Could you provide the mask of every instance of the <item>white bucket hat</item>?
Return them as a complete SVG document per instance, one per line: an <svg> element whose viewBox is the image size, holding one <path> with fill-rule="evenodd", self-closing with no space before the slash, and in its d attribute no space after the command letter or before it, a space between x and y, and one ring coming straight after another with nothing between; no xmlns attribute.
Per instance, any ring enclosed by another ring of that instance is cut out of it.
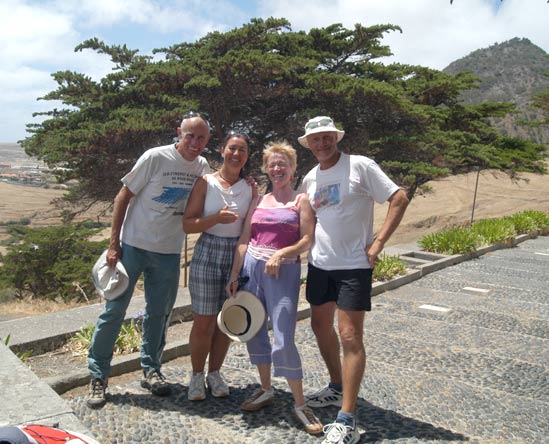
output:
<svg viewBox="0 0 549 444"><path fill-rule="evenodd" d="M217 317L217 325L221 331L234 341L239 342L246 342L255 336L265 321L265 310L262 303L255 295L248 291L241 290L237 292L235 297L229 297L224 303Z"/></svg>
<svg viewBox="0 0 549 444"><path fill-rule="evenodd" d="M106 257L108 250L105 250L101 255L95 264L92 269L92 275L94 284L99 294L107 300L111 300L120 296L127 288L129 284L129 278L126 269L120 261L117 261L116 267L109 267Z"/></svg>
<svg viewBox="0 0 549 444"><path fill-rule="evenodd" d="M324 116L318 116L309 120L305 125L305 134L297 139L299 143L306 148L309 148L307 140L307 136L317 133L322 132L337 132L337 142L341 141L345 133L343 130L337 129L333 121L330 117Z"/></svg>

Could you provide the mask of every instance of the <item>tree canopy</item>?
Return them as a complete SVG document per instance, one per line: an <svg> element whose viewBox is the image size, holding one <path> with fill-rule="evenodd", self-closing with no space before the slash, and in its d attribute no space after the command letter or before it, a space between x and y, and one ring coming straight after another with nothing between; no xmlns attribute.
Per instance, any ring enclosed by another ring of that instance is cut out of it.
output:
<svg viewBox="0 0 549 444"><path fill-rule="evenodd" d="M78 202L111 200L120 186L120 179L147 148L172 142L182 115L190 109L207 113L214 130L210 147L216 146L229 129L246 131L254 142L248 172L258 175L263 143L275 139L286 139L298 149L298 177L302 175L316 163L309 151L299 146L296 139L303 134L303 124L314 115L330 115L346 133L340 147L343 151L366 155L376 160L412 196L423 184L435 178L483 167L513 171L545 172L541 159L544 147L525 141L505 138L488 125L487 117L500 116L512 111L513 104L493 103L466 105L459 101L460 91L476 87L479 80L467 72L452 75L424 67L398 64L383 65L378 59L391 55L390 48L382 43L383 34L402 30L390 24L367 27L358 24L351 30L339 24L294 33L285 18L258 19L228 32L212 32L193 43L181 43L154 51L164 56L159 61L122 46L109 46L94 38L83 42L75 51L90 49L110 56L114 70L97 82L82 73L63 71L52 74L59 87L41 99L62 101L64 108L47 112L44 122L27 126L31 136L21 142L29 155L36 155L50 164L62 164L64 178L78 178L79 184L69 197ZM216 148L206 155L214 165L219 159Z"/></svg>

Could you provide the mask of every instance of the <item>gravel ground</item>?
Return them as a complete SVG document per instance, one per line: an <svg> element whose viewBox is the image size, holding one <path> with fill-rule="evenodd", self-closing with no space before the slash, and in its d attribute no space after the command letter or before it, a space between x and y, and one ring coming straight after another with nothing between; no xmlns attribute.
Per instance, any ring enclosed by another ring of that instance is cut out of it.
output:
<svg viewBox="0 0 549 444"><path fill-rule="evenodd" d="M373 311L366 316L365 337L368 360L360 391L357 414L362 443L453 443L490 444L547 443L549 434L549 371L548 322L549 237L525 241L516 248L498 251L432 274L412 283L376 297ZM190 368L189 357L180 358L165 365L164 372L173 386L172 396L157 399L139 387L139 372L110 379L109 402L102 410L89 410L85 404L85 388L79 388L64 395L81 421L100 438L101 443L178 443L201 444L245 443L315 443L321 440L305 433L293 416L291 396L284 380L275 377L276 403L257 413L242 413L238 406L257 386L256 372L249 363L245 346L232 345L223 372L231 387L231 396L225 400L209 397L203 402L189 402L186 397ZM296 337L303 360L306 392L321 388L327 381L327 375L307 320L298 323ZM330 423L338 412L335 407L316 410L323 423ZM435 306L437 310L421 308L424 303ZM473 288L486 289L482 293Z"/></svg>

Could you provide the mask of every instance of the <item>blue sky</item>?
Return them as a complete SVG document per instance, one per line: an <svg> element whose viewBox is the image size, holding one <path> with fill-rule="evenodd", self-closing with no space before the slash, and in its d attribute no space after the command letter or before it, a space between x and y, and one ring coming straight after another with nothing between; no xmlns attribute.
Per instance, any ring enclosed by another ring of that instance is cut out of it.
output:
<svg viewBox="0 0 549 444"><path fill-rule="evenodd" d="M97 80L111 69L108 58L90 51L74 53L74 47L87 38L97 37L109 44L124 44L145 54L150 54L152 49L183 42L192 42L211 31L225 31L242 25L254 17L285 17L291 22L293 30L307 30L336 23L352 28L357 21L366 26L389 23L401 26L404 33L389 33L382 41L393 49L394 56L385 60L421 65L439 69L477 49L518 37L528 38L545 51L549 51L549 6L545 0L454 0L451 6L449 0L282 0L275 1L211 0L207 2L193 0L0 0L0 109L0 142L14 142L26 137L25 124L39 122L31 113L50 109L57 104L36 100L57 87L50 74L61 69L86 73Z"/></svg>

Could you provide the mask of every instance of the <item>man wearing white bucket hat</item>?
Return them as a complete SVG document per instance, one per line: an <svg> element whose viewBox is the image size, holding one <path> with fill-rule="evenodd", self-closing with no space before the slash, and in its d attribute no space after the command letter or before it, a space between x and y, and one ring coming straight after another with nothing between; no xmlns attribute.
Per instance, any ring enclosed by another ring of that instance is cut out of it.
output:
<svg viewBox="0 0 549 444"><path fill-rule="evenodd" d="M334 423L325 426L325 438L321 444L338 443L353 444L358 442L360 437L354 416L358 394L365 367L365 351L363 341L364 312L371 310L371 296L372 271L386 242L400 223L408 203L406 193L390 180L374 161L364 156L346 154L339 151L336 144L342 140L345 133L337 128L330 117L318 116L308 121L305 126L305 134L298 138L299 143L310 150L319 162L304 178L303 188L307 193L317 219L313 245L309 253L309 259L306 295L311 307L311 323L320 351L329 371L330 383L320 391L307 397L307 403L312 407L335 405L341 408ZM382 203L387 201L389 206L385 220L375 237L373 231L373 202ZM333 326L337 311L339 338ZM340 343L343 350L343 361L340 360Z"/></svg>
<svg viewBox="0 0 549 444"><path fill-rule="evenodd" d="M191 112L185 115L178 130L179 139L177 143L149 149L138 160L130 172L122 178L123 186L115 198L109 247L106 253L106 262L113 272L106 269L100 259L94 268L94 281L108 300L97 322L88 356L88 367L91 377L87 405L93 409L105 405L107 384L115 342L121 327L137 281L143 273L144 280L146 308L143 322L143 339L141 349L141 365L143 369L142 387L159 396L169 395L170 387L160 371L162 355L169 318L176 298L179 281L180 255L184 237L182 218L188 197L196 179L210 171L206 159L200 156L210 137L210 128L207 119L202 114ZM115 273L117 269L125 269L124 273ZM116 294L123 288L123 293Z"/></svg>

